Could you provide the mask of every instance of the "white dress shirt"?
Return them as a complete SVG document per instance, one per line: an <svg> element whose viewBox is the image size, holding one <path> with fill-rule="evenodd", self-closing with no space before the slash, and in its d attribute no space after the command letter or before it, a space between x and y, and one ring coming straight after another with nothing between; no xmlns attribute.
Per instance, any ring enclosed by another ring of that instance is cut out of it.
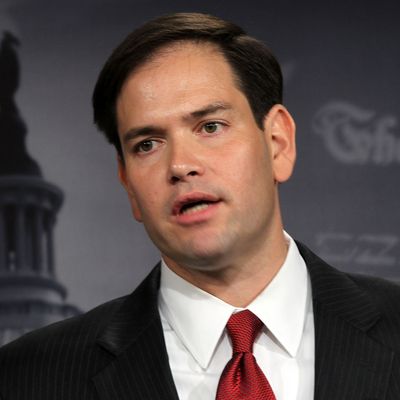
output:
<svg viewBox="0 0 400 400"><path fill-rule="evenodd" d="M277 400L312 400L314 388L314 324L310 281L306 267L294 241L285 233L289 246L286 260L273 280L246 308L253 312L265 325L254 344L253 352L258 364L266 376L275 394ZM170 366L180 400L215 400L219 379L225 366L232 356L232 346L225 329L226 324L232 313L240 310L189 283L174 273L162 261L159 307Z"/></svg>

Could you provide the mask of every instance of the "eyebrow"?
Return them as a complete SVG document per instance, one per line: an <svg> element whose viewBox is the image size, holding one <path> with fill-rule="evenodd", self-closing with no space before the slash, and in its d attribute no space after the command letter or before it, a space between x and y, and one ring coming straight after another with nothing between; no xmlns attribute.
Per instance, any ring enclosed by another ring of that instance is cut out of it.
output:
<svg viewBox="0 0 400 400"><path fill-rule="evenodd" d="M161 129L154 126L148 125L150 126L147 126L135 128L130 129L125 135L124 133L122 140L124 144L128 143L129 141L141 136L147 136L152 133L162 131Z"/></svg>
<svg viewBox="0 0 400 400"><path fill-rule="evenodd" d="M184 120L189 120L194 119L201 118L210 114L223 110L228 110L232 109L232 107L229 103L223 102L217 102L206 105L205 107L204 107L198 110L196 110L183 117Z"/></svg>
<svg viewBox="0 0 400 400"><path fill-rule="evenodd" d="M230 110L233 108L229 103L223 102L215 102L209 104L202 108L191 112L181 118L185 121L190 121L196 119L201 118L219 111ZM127 133L123 135L122 143L126 143L135 138L142 136L147 136L150 134L157 132L160 133L165 131L157 126L150 125L146 126L129 129Z"/></svg>

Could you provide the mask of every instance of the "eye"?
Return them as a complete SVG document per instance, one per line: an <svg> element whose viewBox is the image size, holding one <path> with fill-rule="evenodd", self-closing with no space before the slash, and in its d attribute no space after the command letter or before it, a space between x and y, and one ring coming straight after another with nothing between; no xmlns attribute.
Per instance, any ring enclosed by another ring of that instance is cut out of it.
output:
<svg viewBox="0 0 400 400"><path fill-rule="evenodd" d="M222 127L222 123L213 121L209 122L208 122L203 125L202 124L202 129L205 133L210 134L218 132Z"/></svg>
<svg viewBox="0 0 400 400"><path fill-rule="evenodd" d="M147 153L153 150L156 146L156 141L152 140L147 140L143 141L134 146L134 152L137 153Z"/></svg>

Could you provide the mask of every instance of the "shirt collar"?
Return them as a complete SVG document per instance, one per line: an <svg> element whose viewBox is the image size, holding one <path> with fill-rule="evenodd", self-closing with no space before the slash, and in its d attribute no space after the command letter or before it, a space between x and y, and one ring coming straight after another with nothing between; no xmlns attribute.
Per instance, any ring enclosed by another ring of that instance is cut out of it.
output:
<svg viewBox="0 0 400 400"><path fill-rule="evenodd" d="M288 252L284 263L274 278L264 290L254 300L247 308L260 318L267 328L289 354L293 357L295 357L301 341L307 309L310 302L308 275L306 264L300 254L296 244L292 238L285 233L285 236L289 244Z"/></svg>
<svg viewBox="0 0 400 400"><path fill-rule="evenodd" d="M184 280L169 269L163 260L161 266L161 276L159 306L161 313L186 348L202 368L207 368L225 328L227 321L236 308ZM301 256L293 239L285 233L285 237L289 244L287 256L284 263L274 278L270 283L247 308L260 318L266 327L288 353L293 357L295 356L301 341L305 317L308 292L308 276L305 263Z"/></svg>

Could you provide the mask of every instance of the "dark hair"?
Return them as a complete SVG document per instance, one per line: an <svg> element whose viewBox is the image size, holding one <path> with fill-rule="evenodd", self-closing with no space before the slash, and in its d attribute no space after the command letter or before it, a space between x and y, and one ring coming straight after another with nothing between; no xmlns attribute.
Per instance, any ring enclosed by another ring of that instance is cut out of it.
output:
<svg viewBox="0 0 400 400"><path fill-rule="evenodd" d="M266 46L260 41L247 35L241 27L211 15L196 13L177 13L160 17L148 22L128 35L124 41L114 50L101 71L93 93L94 120L100 130L104 132L107 138L116 148L122 158L122 151L117 129L116 112L116 102L124 82L133 71L151 58L157 50L174 42L183 41L208 42L216 45L231 67L235 76L239 89L244 93L248 100L257 124L262 128L264 117L273 105L282 102L282 76L280 67L276 59Z"/></svg>

